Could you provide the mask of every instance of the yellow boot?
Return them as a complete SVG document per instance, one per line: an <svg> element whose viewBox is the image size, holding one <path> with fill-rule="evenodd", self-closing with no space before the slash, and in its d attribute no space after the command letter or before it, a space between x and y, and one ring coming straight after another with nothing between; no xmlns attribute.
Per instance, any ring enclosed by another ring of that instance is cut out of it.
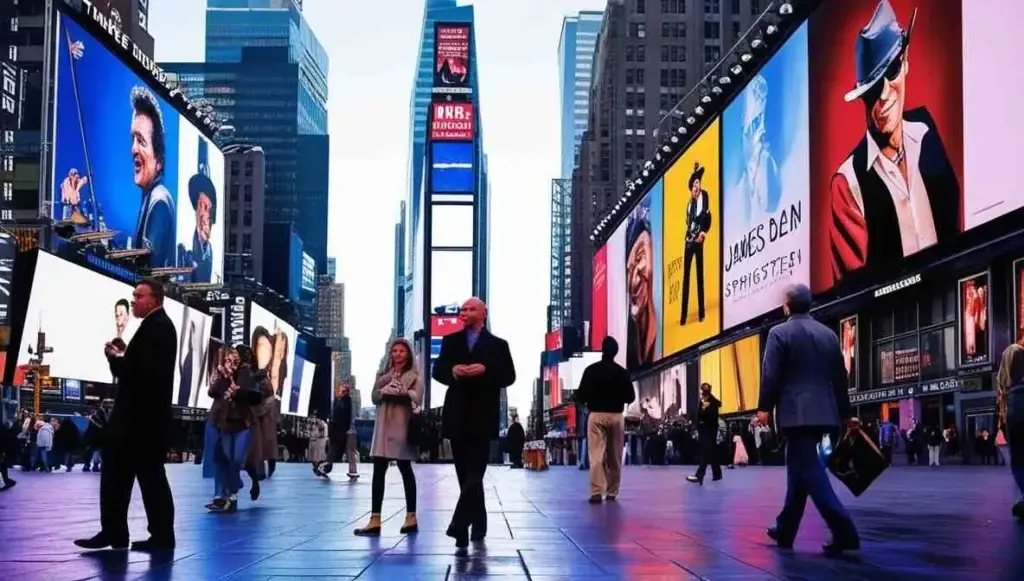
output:
<svg viewBox="0 0 1024 581"><path fill-rule="evenodd" d="M401 529L400 528L400 533L406 535L410 534L414 534L418 532L418 525L417 518L415 513L407 513L404 523Z"/></svg>
<svg viewBox="0 0 1024 581"><path fill-rule="evenodd" d="M367 537L379 537L381 532L381 515L378 513L372 513L370 516L369 522L366 527L355 529L354 533L356 536Z"/></svg>

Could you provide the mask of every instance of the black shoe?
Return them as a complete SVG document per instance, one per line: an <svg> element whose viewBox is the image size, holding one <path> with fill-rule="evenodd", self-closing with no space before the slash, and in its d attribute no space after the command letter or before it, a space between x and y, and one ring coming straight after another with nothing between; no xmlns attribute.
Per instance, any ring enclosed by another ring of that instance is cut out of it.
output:
<svg viewBox="0 0 1024 581"><path fill-rule="evenodd" d="M418 533L418 524L408 526L404 526L400 528L400 534L407 535L414 534Z"/></svg>
<svg viewBox="0 0 1024 581"><path fill-rule="evenodd" d="M469 536L467 530L456 530L453 526L449 526L446 532L446 535L454 539L456 543L456 548L466 548L469 544Z"/></svg>
<svg viewBox="0 0 1024 581"><path fill-rule="evenodd" d="M1012 513L1015 518L1019 520L1024 521L1024 500L1016 502L1012 509ZM9 485L13 487L13 482Z"/></svg>
<svg viewBox="0 0 1024 581"><path fill-rule="evenodd" d="M96 550L110 548L116 550L120 550L127 549L129 544L127 539L112 539L102 533L100 533L88 539L79 539L74 541L75 545L81 548L89 550Z"/></svg>
<svg viewBox="0 0 1024 581"><path fill-rule="evenodd" d="M17 483L18 482L13 480L9 480L5 482L5 484L4 488L0 489L1 490L6 490L14 487Z"/></svg>
<svg viewBox="0 0 1024 581"><path fill-rule="evenodd" d="M617 496L613 495L609 495L605 497L605 500L608 502L616 502L617 500Z"/></svg>
<svg viewBox="0 0 1024 581"><path fill-rule="evenodd" d="M594 495L589 497L588 502L591 504L601 504L603 500L601 495L597 494L599 495Z"/></svg>
<svg viewBox="0 0 1024 581"><path fill-rule="evenodd" d="M206 509L212 512L222 512L226 508L227 502L225 499L220 498L216 498L205 506Z"/></svg>
<svg viewBox="0 0 1024 581"><path fill-rule="evenodd" d="M715 482L720 481L724 478L721 476L717 476L719 477L713 477L712 481Z"/></svg>
<svg viewBox="0 0 1024 581"><path fill-rule="evenodd" d="M173 539L165 540L151 538L146 540L133 542L130 548L134 551L141 551L145 552L156 551L170 551L175 549L175 542Z"/></svg>
<svg viewBox="0 0 1024 581"><path fill-rule="evenodd" d="M233 513L237 512L238 508L238 503L237 499L228 499L224 511L228 513Z"/></svg>
<svg viewBox="0 0 1024 581"><path fill-rule="evenodd" d="M252 502L256 502L259 498L261 490L261 488L258 480L253 480L251 485L250 494L250 498Z"/></svg>
<svg viewBox="0 0 1024 581"><path fill-rule="evenodd" d="M838 540L834 538L822 545L822 549L825 554L833 556L837 556L849 551L860 551L860 546L859 539L845 540Z"/></svg>
<svg viewBox="0 0 1024 581"><path fill-rule="evenodd" d="M84 468L83 466L82 472L90 472L90 468L89 466L85 466Z"/></svg>
<svg viewBox="0 0 1024 581"><path fill-rule="evenodd" d="M473 532L470 536L470 541L475 542L483 542L486 538L486 532L476 533L478 532Z"/></svg>
<svg viewBox="0 0 1024 581"><path fill-rule="evenodd" d="M774 541L779 548L788 550L793 548L793 542L789 540L783 540L778 530L775 526L767 529L766 533L768 537Z"/></svg>
<svg viewBox="0 0 1024 581"><path fill-rule="evenodd" d="M380 525L375 527L365 527L353 530L355 535L361 537L379 537L381 533L381 529Z"/></svg>
<svg viewBox="0 0 1024 581"><path fill-rule="evenodd" d="M686 477L686 480L691 483L695 483L701 486L703 482L703 478L695 475L691 475Z"/></svg>

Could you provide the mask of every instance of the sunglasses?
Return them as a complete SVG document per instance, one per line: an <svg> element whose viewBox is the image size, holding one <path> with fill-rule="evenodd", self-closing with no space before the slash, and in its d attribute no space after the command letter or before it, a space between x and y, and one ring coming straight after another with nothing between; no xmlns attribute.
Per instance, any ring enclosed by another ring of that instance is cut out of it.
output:
<svg viewBox="0 0 1024 581"><path fill-rule="evenodd" d="M904 48L886 69L883 74L883 78L890 83L895 82L899 77L902 72L905 61L906 51ZM865 93L864 97L866 101L873 104L880 98L885 84L881 79Z"/></svg>

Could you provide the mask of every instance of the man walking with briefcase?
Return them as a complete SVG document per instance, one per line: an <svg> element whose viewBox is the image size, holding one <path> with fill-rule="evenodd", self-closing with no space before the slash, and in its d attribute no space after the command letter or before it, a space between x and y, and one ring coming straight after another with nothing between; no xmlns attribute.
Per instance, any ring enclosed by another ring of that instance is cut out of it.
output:
<svg viewBox="0 0 1024 581"><path fill-rule="evenodd" d="M826 434L834 435L852 416L848 390L848 378L839 340L835 333L809 316L812 299L810 290L803 284L787 288L783 308L789 320L771 329L766 343L757 416L760 423L767 425L770 413L774 410L778 427L786 441L787 490L784 507L778 516L776 526L768 529L767 534L782 549L792 548L809 496L832 532L834 538L822 547L827 554L860 549L859 537L851 518L835 494L818 453L818 445Z"/></svg>

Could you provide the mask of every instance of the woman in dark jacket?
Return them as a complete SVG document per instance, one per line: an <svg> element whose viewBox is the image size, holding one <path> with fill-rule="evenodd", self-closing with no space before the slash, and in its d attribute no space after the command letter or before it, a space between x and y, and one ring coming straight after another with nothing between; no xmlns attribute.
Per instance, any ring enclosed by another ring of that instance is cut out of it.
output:
<svg viewBox="0 0 1024 581"><path fill-rule="evenodd" d="M227 354L222 368L210 389L209 394L213 400L210 412L211 422L216 429L216 443L204 459L204 468L209 461L213 468L216 492L214 499L207 507L210 511L223 512L233 512L237 510L237 493L243 484L240 475L248 452L252 434L251 427L256 421L253 405L259 402L266 387L265 374L255 370L251 350L242 345Z"/></svg>

